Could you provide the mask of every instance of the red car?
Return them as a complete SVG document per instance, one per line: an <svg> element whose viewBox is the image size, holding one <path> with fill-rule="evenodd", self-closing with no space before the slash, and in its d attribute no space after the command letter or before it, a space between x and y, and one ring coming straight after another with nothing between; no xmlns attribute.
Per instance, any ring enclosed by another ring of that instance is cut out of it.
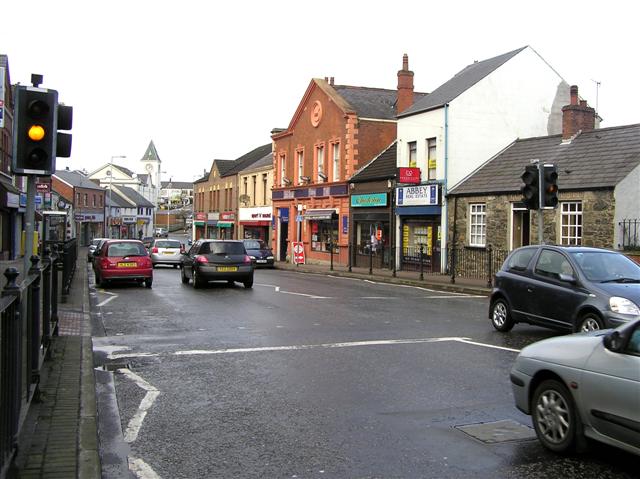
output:
<svg viewBox="0 0 640 479"><path fill-rule="evenodd" d="M94 257L94 262L95 282L98 287L102 287L112 281L131 281L143 284L148 288L152 288L153 276L153 271L152 262L148 252L143 243L138 240L125 240L113 239L105 241L99 251Z"/></svg>

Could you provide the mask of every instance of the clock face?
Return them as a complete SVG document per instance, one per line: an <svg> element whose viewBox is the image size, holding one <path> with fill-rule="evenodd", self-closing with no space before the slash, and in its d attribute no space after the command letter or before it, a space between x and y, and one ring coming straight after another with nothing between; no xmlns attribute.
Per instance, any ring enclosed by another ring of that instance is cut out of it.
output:
<svg viewBox="0 0 640 479"><path fill-rule="evenodd" d="M149 164L147 164L146 167L147 171L152 172L153 169L153 165Z"/></svg>
<svg viewBox="0 0 640 479"><path fill-rule="evenodd" d="M315 101L313 104L311 113L310 117L312 126L317 127L319 124L321 120L322 116L322 105L320 101Z"/></svg>

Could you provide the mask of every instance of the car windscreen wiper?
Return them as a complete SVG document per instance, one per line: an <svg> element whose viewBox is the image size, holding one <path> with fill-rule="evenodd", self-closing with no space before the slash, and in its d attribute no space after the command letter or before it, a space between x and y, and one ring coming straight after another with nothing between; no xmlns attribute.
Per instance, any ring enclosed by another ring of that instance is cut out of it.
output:
<svg viewBox="0 0 640 479"><path fill-rule="evenodd" d="M601 283L640 283L640 279L636 278L632 278L622 277L621 278L617 278L606 280L601 281Z"/></svg>

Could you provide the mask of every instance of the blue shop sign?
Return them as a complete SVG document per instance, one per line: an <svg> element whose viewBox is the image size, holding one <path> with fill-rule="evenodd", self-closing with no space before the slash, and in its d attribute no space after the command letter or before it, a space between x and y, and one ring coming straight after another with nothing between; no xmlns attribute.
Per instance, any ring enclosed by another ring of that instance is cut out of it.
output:
<svg viewBox="0 0 640 479"><path fill-rule="evenodd" d="M388 205L386 193L373 193L371 194L357 194L351 196L351 207L384 207Z"/></svg>

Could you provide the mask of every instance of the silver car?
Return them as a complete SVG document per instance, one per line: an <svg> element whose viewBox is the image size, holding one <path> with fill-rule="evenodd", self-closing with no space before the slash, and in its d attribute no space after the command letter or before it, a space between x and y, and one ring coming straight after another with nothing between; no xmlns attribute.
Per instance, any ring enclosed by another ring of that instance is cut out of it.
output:
<svg viewBox="0 0 640 479"><path fill-rule="evenodd" d="M149 246L149 250L152 263L154 268L157 265L162 264L173 265L174 268L178 268L181 262L181 256L184 251L184 247L180 241L167 239L154 239Z"/></svg>
<svg viewBox="0 0 640 479"><path fill-rule="evenodd" d="M635 320L612 330L601 330L546 339L524 348L517 358L510 375L517 408L530 415L538 438L545 447L559 453L583 449L586 437L620 448L634 454L640 455L640 320Z"/></svg>

